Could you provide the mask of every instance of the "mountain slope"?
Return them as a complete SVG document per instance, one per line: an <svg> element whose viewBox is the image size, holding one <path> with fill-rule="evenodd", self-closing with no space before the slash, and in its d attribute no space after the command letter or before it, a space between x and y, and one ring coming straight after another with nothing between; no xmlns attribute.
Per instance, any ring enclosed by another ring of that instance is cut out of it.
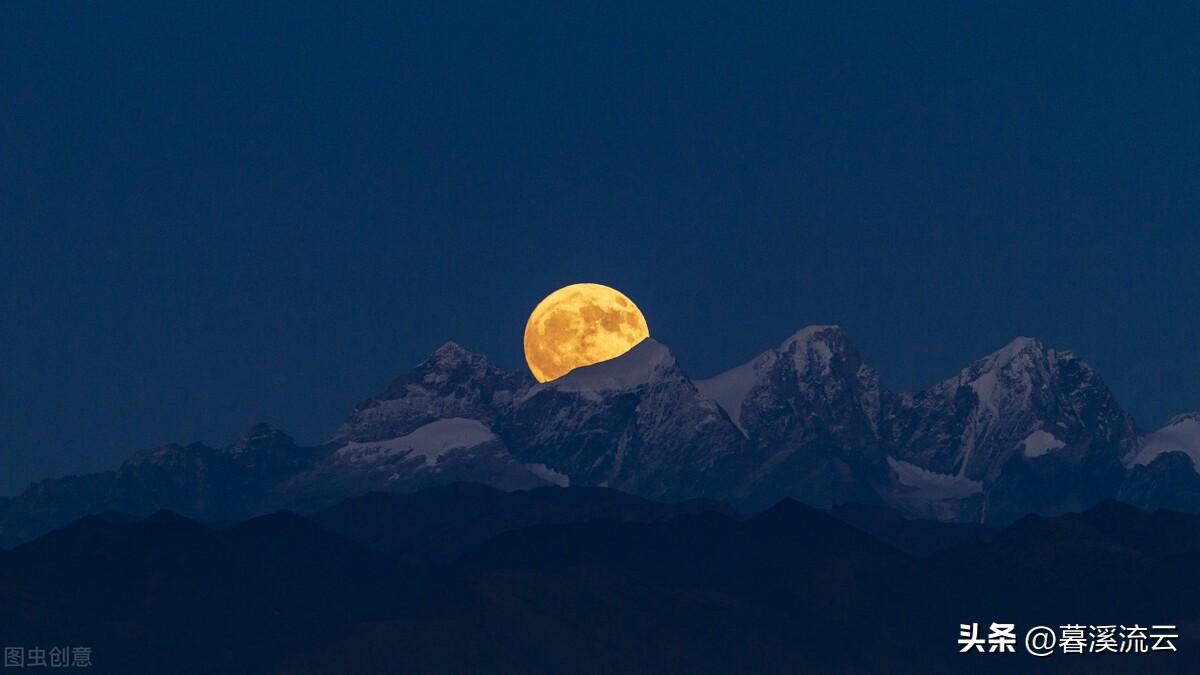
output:
<svg viewBox="0 0 1200 675"><path fill-rule="evenodd" d="M530 490L506 492L482 484L456 483L408 494L373 493L347 500L313 515L312 520L327 529L402 559L423 562L436 562L454 559L466 551L497 535L532 525L587 522L600 519L641 522L666 520L679 515L711 511L733 516L733 511L722 503L702 500L673 504L661 504L612 489L591 487L546 487Z"/></svg>
<svg viewBox="0 0 1200 675"><path fill-rule="evenodd" d="M750 504L764 506L786 496L821 505L877 499L876 491L886 480L885 448L881 440L895 398L866 363L847 336L838 326L816 326L802 329L777 347L734 369L697 383L700 391L720 404L748 439L745 473L739 480L735 494Z"/></svg>
<svg viewBox="0 0 1200 675"><path fill-rule="evenodd" d="M474 544L454 561L414 569L286 511L217 529L163 511L147 519L90 516L0 556L0 642L7 644L91 644L97 673L144 673L436 673L502 672L523 675L570 672L588 674L861 673L1050 672L1195 673L1199 654L1200 596L1193 578L1200 559L1200 517L1180 513L1143 511L1108 501L1080 514L1028 518L925 559L912 558L822 512L789 500L747 519L709 511L658 518L641 501L604 490L551 488L515 495L520 514L531 504L555 504L544 515L580 514L579 504L624 503L653 517L640 522L607 518L539 523L537 517ZM1014 621L1020 631L1035 624L1178 624L1177 653L1072 655L1041 660L1025 655L961 655L955 647L956 623ZM343 523L361 518L381 524L413 507L408 525L427 518L435 524L421 538L455 520L462 527L508 496L476 486L452 486L412 496L378 495L349 504Z"/></svg>
<svg viewBox="0 0 1200 675"><path fill-rule="evenodd" d="M332 451L332 446L299 447L288 435L259 423L229 447L218 449L201 444L171 445L137 452L116 471L41 481L8 502L7 508L0 512L0 546L12 546L85 515L113 511L145 515L161 509L171 509L198 518L210 520L237 519L282 507L288 499L279 486Z"/></svg>
<svg viewBox="0 0 1200 675"><path fill-rule="evenodd" d="M1200 513L1200 413L1188 413L1174 417L1166 426L1144 437L1137 451L1128 456L1127 463L1129 470L1117 494L1120 499L1143 508L1165 508Z"/></svg>
<svg viewBox="0 0 1200 675"><path fill-rule="evenodd" d="M572 371L560 379L530 388L514 401L511 412L498 420L497 431L521 462L540 465L570 478L571 484L611 487L654 498L679 499L727 494L731 473L723 467L740 459L743 437L718 405L700 394L666 347L648 338L620 357Z"/></svg>
<svg viewBox="0 0 1200 675"><path fill-rule="evenodd" d="M1053 513L1084 508L1114 493L1122 477L1121 459L1137 445L1137 432L1133 420L1124 411L1096 372L1072 353L1048 349L1036 340L1021 337L925 392L902 397L890 440L902 487L891 498L908 509L933 515L1004 522L1031 512ZM942 484L959 484L969 489L951 490L949 506L935 489L929 499L920 488L939 484L931 478L941 477ZM910 471L914 478L906 483L903 471L912 466L929 473ZM978 486L973 497L969 486Z"/></svg>
<svg viewBox="0 0 1200 675"><path fill-rule="evenodd" d="M218 531L164 510L144 520L123 521L92 516L78 521L0 556L0 642L9 645L86 645L92 648L95 673L260 673L267 670L279 653L296 650L348 623L366 620L403 607L417 581L406 569L384 555L330 533L291 513L277 513Z"/></svg>

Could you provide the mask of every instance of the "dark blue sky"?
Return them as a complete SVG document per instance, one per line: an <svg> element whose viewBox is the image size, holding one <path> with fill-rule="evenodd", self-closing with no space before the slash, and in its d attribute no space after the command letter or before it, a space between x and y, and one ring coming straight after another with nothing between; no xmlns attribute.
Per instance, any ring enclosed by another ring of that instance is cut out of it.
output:
<svg viewBox="0 0 1200 675"><path fill-rule="evenodd" d="M893 6L610 3L491 4L462 10L390 2L344 9L237 3L26 3L0 8L0 494L45 476L114 466L132 450L171 441L229 442L254 420L267 420L308 441L325 436L351 407L449 338L487 354L504 367L523 367L519 341L527 313L543 294L575 280L607 283L629 294L645 311L652 331L698 377L741 363L807 323L840 323L896 390L926 386L1022 333L1084 355L1146 428L1200 405L1200 11L1187 5L975 2Z"/></svg>

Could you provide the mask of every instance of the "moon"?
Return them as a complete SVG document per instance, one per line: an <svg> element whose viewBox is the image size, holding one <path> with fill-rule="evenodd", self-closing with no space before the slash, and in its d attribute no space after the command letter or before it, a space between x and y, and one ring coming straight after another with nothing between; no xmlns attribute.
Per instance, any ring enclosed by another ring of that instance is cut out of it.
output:
<svg viewBox="0 0 1200 675"><path fill-rule="evenodd" d="M536 305L527 322L524 335L524 349L527 363L534 377L542 383L556 379L576 368L611 359L621 355L649 336L648 325L641 311L628 297L613 288L593 283L577 283L556 290Z"/></svg>

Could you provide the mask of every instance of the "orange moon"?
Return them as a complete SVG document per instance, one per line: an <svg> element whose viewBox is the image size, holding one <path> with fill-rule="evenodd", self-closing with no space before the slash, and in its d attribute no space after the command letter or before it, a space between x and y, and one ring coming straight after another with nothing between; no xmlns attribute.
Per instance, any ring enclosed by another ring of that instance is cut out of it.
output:
<svg viewBox="0 0 1200 675"><path fill-rule="evenodd" d="M558 378L576 368L611 359L621 355L650 335L644 315L629 298L613 288L593 283L579 283L564 287L550 294L535 307L527 322L524 335L524 351L529 368L536 379L544 383Z"/></svg>

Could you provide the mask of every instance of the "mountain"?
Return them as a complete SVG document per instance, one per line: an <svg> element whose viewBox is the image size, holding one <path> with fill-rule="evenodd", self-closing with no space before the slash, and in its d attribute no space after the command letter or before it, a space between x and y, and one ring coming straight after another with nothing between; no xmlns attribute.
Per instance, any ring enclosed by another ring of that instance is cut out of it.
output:
<svg viewBox="0 0 1200 675"><path fill-rule="evenodd" d="M1114 494L1124 474L1121 460L1136 447L1139 436L1132 418L1124 412L1099 375L1073 353L1048 349L1035 339L1020 338L926 391L902 397L891 430L892 466L898 485L890 500L913 512L946 518L1007 522L1027 513L1050 513L1079 510Z"/></svg>
<svg viewBox="0 0 1200 675"><path fill-rule="evenodd" d="M762 506L789 496L817 505L878 500L877 491L887 480L885 429L895 398L882 384L876 371L868 366L843 330L836 326L815 326L799 331L777 347L740 366L695 385L706 396L718 402L747 439L746 470L735 488L735 495L752 505Z"/></svg>
<svg viewBox="0 0 1200 675"><path fill-rule="evenodd" d="M502 533L540 524L580 523L601 519L635 522L665 521L680 515L711 512L734 516L732 509L720 502L697 500L674 504L663 504L611 489L591 487L548 487L519 491L503 491L481 484L456 483L409 493L371 493L345 501L311 515L312 520L326 529L406 561L432 563L453 560L468 550Z"/></svg>
<svg viewBox="0 0 1200 675"><path fill-rule="evenodd" d="M529 488L547 484L546 480L516 460L498 436L478 420L454 417L430 422L396 438L368 442L348 441L305 471L289 479L284 488L290 503L318 507L348 496L370 491L410 491L428 486L461 481L486 483L508 490Z"/></svg>
<svg viewBox="0 0 1200 675"><path fill-rule="evenodd" d="M595 488L548 488L510 495L478 486L448 486L409 495L374 495L336 506L318 520L364 525L370 540L396 545L379 527L398 515L397 533L412 532L423 550L436 551L440 531L463 546L453 557L430 556L417 568L293 513L281 512L222 527L207 526L166 511L142 519L115 515L86 517L10 551L0 551L0 643L11 645L90 645L96 673L256 673L435 674L503 671L515 675L629 673L635 675L754 673L1003 673L1036 669L1056 673L1190 673L1200 666L1200 592L1193 578L1200 558L1200 516L1164 511L1150 513L1108 500L1080 514L1026 517L981 538L969 537L929 557L914 558L826 513L789 500L747 517L704 509L668 516L674 508ZM956 623L1016 622L1019 635L1033 625L1177 624L1177 653L1066 655L1041 660L1017 654L958 654ZM471 527L490 507L519 516L498 529ZM632 509L633 519L611 518L614 511Z"/></svg>
<svg viewBox="0 0 1200 675"><path fill-rule="evenodd" d="M922 557L943 551L973 540L988 541L995 535L996 527L979 523L947 522L923 519L910 516L894 508L880 504L861 504L849 503L835 506L828 511L835 518L869 534L908 554Z"/></svg>
<svg viewBox="0 0 1200 675"><path fill-rule="evenodd" d="M1107 500L1080 514L1028 517L979 539L971 537L928 559L912 559L812 508L787 500L760 514L740 521L704 514L656 523L592 523L532 527L503 534L480 546L454 567L486 597L466 604L507 629L495 636L501 647L476 633L452 653L437 654L465 673L491 655L498 664L531 650L543 672L818 672L1009 672L1039 669L1051 672L1144 672L1145 662L1105 660L1105 654L1038 660L1026 655L973 657L958 654L951 635L960 621L1015 621L1021 631L1038 624L1134 624L1179 624L1178 651L1154 662L1154 672L1194 673L1200 641L1188 632L1200 619L1193 565L1200 555L1200 517L1170 512L1149 513ZM413 642L409 626L395 634L386 623L360 632L306 664L315 672L333 665L330 655L351 658L395 638ZM596 661L581 665L580 653ZM712 645L699 636L719 636ZM621 661L630 651L640 656Z"/></svg>
<svg viewBox="0 0 1200 675"><path fill-rule="evenodd" d="M164 508L207 521L237 520L283 508L312 511L368 490L411 490L458 481L483 481L511 490L554 483L559 478L538 467L527 467L516 461L489 427L517 391L533 382L529 378L507 373L489 364L487 359L448 342L410 372L395 379L382 393L358 405L329 442L309 447L297 445L291 437L264 424L255 425L228 447L214 448L202 444L168 445L138 452L114 471L42 481L0 505L0 547L21 543L83 515L111 511L145 515Z"/></svg>
<svg viewBox="0 0 1200 675"><path fill-rule="evenodd" d="M0 546L12 546L85 515L113 511L145 515L161 509L169 509L207 520L226 520L242 518L281 507L287 500L279 486L332 451L332 446L299 447L288 434L259 423L227 448L214 448L198 443L183 445L172 444L135 453L115 471L36 482L0 510Z"/></svg>
<svg viewBox="0 0 1200 675"><path fill-rule="evenodd" d="M471 352L452 342L447 342L411 371L393 380L383 392L358 404L334 435L333 441L368 443L403 437L430 423L441 419L458 418L478 420L486 427L491 427L499 416L508 409L514 397L534 383L528 375L509 373L494 366L484 356Z"/></svg>
<svg viewBox="0 0 1200 675"><path fill-rule="evenodd" d="M646 498L676 501L702 497L725 500L744 510L758 510L787 497L825 508L849 504L887 505L907 515L949 521L1006 524L1028 513L1050 514L1081 510L1115 495L1138 505L1200 511L1200 477L1192 463L1200 454L1200 415L1182 415L1163 429L1143 437L1097 372L1071 352L1049 349L1033 338L1019 338L923 392L896 394L887 389L842 329L813 325L744 364L706 380L693 381L668 348L649 338L617 358L575 370L542 385L525 375L510 373L454 343L446 343L379 393L356 406L326 443L302 447L280 430L259 424L229 446L169 445L139 452L114 471L42 481L13 498L0 500L0 546L12 546L87 514L118 510L142 516L164 508L207 521L235 520L283 509L312 512L367 491L404 492L462 481L485 483L508 491L551 485L610 487Z"/></svg>
<svg viewBox="0 0 1200 675"><path fill-rule="evenodd" d="M1197 621L1200 587L1195 582L1195 566L1200 560L1200 520L1194 515L1168 511L1147 512L1113 500L1106 500L1086 511L1053 517L1028 515L984 541L975 541L941 552L929 560L946 578L957 578L957 592L968 593L978 615L1006 615L1015 619L1050 623L1072 621L1071 616L1088 616L1092 624L1132 622L1137 617L1172 615L1170 622Z"/></svg>
<svg viewBox="0 0 1200 675"><path fill-rule="evenodd" d="M1200 513L1200 417L1200 413L1193 412L1176 416L1164 427L1144 437L1136 452L1132 453L1127 460L1129 471L1118 492L1119 499L1144 508L1166 508Z"/></svg>
<svg viewBox="0 0 1200 675"><path fill-rule="evenodd" d="M702 395L665 346L648 338L618 358L574 370L555 381L533 386L514 399L510 413L497 420L497 432L520 460L566 478L573 484L610 487L653 498L676 499L726 495L735 474L730 467L741 459L744 437L716 403Z"/></svg>
<svg viewBox="0 0 1200 675"><path fill-rule="evenodd" d="M164 510L142 520L87 517L0 556L0 642L7 645L83 645L91 648L94 673L264 673L279 652L299 650L315 639L325 639L343 625L389 614L413 599L421 579L387 556L327 532L295 514L282 512L217 530Z"/></svg>

